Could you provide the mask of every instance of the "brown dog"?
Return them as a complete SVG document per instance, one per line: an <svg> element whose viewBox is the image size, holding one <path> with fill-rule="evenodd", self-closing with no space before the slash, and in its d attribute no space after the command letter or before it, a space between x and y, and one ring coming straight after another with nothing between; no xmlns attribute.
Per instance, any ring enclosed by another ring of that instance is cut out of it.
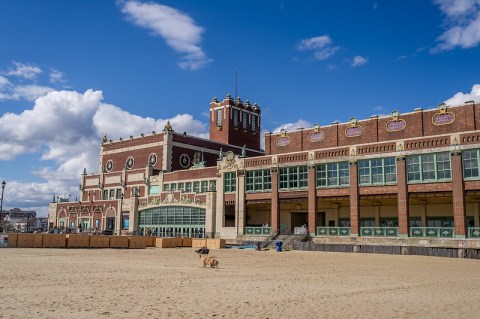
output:
<svg viewBox="0 0 480 319"><path fill-rule="evenodd" d="M211 268L218 268L218 266L219 262L213 257L209 257L208 255L206 256L200 256L200 257L202 260L202 264L205 269L208 265Z"/></svg>

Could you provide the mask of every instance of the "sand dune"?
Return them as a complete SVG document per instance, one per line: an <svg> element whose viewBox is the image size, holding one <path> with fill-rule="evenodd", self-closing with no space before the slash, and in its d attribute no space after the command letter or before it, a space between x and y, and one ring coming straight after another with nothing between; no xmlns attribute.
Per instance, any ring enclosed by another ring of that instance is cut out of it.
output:
<svg viewBox="0 0 480 319"><path fill-rule="evenodd" d="M431 257L289 251L284 252L226 249L212 251L220 262L219 269L203 269L193 248L157 249L152 248L144 250L122 250L102 249L96 250L54 249L0 249L0 318L247 318L476 318L480 312L480 290L477 285L480 274L480 261Z"/></svg>

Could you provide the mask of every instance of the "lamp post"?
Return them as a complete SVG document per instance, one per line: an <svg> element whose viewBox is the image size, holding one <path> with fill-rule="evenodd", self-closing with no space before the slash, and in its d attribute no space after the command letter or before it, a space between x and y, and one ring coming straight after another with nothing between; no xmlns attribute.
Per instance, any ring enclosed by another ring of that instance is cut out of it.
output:
<svg viewBox="0 0 480 319"><path fill-rule="evenodd" d="M3 201L4 191L6 184L6 183L4 180L1 185L2 185L2 189L0 203L0 216L1 214L2 212L3 214ZM4 220L2 220L2 228L5 233L4 224Z"/></svg>

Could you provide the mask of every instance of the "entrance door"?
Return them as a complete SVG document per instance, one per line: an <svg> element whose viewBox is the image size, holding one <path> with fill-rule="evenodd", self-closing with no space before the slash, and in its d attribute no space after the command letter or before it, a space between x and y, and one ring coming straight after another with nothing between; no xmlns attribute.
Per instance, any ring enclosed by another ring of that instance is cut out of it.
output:
<svg viewBox="0 0 480 319"><path fill-rule="evenodd" d="M106 230L111 231L115 230L114 229L115 223L115 218L113 217L107 217L106 220Z"/></svg>
<svg viewBox="0 0 480 319"><path fill-rule="evenodd" d="M297 227L301 227L308 224L308 213L306 212L292 212L291 215L291 231L293 232L296 226Z"/></svg>

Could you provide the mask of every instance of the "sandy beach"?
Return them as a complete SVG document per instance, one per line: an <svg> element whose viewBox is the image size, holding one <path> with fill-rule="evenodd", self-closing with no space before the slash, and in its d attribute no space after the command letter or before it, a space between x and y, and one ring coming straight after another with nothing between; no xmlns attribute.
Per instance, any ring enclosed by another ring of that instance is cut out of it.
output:
<svg viewBox="0 0 480 319"><path fill-rule="evenodd" d="M219 269L203 269L193 248L161 249L149 248L144 250L82 249L0 249L0 318L247 318L475 318L480 312L480 289L478 284L480 265L479 260L453 259L433 257L288 251L284 252L230 249L214 250L212 255L220 261Z"/></svg>

